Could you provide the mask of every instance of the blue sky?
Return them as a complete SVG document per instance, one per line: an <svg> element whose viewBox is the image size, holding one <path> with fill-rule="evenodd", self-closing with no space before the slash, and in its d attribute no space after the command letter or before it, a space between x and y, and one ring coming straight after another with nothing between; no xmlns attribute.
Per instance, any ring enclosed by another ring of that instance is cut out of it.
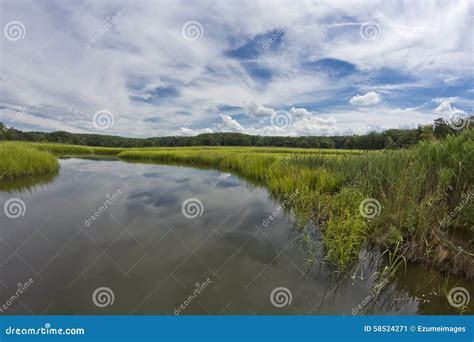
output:
<svg viewBox="0 0 474 342"><path fill-rule="evenodd" d="M110 1L9 0L1 2L1 47L0 121L18 129L48 131L61 130L86 133L114 134L133 137L172 135L194 135L205 132L237 132L266 135L328 135L359 134L393 128L410 128L429 123L439 117L446 118L471 113L474 102L473 65L474 9L471 1L325 1L315 0L289 1Z"/></svg>

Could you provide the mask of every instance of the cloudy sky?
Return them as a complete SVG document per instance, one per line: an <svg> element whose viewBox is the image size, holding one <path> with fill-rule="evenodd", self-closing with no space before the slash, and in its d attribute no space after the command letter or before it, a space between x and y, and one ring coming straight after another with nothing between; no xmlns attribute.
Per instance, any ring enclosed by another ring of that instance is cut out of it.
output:
<svg viewBox="0 0 474 342"><path fill-rule="evenodd" d="M0 5L2 33L0 50L0 121L15 128L27 130L84 132L138 137L168 135L193 135L204 132L237 132L266 135L327 135L356 134L393 128L409 128L428 123L439 117L447 118L472 112L474 101L473 50L474 42L474 10L472 1L430 1L426 0L394 1L330 1L318 0L256 1L229 0L172 1L150 0L127 1L33 0L1 0Z"/></svg>

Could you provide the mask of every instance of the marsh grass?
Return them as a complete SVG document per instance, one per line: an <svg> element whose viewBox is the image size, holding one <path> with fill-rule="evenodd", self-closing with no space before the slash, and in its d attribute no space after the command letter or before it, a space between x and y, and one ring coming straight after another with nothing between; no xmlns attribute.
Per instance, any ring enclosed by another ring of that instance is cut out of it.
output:
<svg viewBox="0 0 474 342"><path fill-rule="evenodd" d="M274 197L281 200L296 192L289 206L302 227L307 222L313 222L321 231L325 259L338 266L341 270L349 269L361 250L370 242L398 255L405 260L415 260L425 264L438 266L452 273L472 277L474 264L474 201L465 204L448 225L441 226L439 222L457 207L464 197L474 192L474 130L467 130L457 136L448 136L443 142L423 142L410 149L371 152L309 149L234 147L133 148L127 149L78 146L55 144L32 144L35 148L62 156L69 155L86 155L116 157L127 161L153 163L185 165L203 168L211 168L233 173L266 187ZM378 216L368 219L360 214L359 205L366 198L376 198L382 206Z"/></svg>
<svg viewBox="0 0 474 342"><path fill-rule="evenodd" d="M30 144L19 142L0 142L0 180L2 183L1 187L4 189L8 189L8 184L4 184L4 182L10 182L19 178L27 176L45 175L58 173L59 164L55 156L48 152L39 150L35 148ZM26 185L28 188L32 184Z"/></svg>

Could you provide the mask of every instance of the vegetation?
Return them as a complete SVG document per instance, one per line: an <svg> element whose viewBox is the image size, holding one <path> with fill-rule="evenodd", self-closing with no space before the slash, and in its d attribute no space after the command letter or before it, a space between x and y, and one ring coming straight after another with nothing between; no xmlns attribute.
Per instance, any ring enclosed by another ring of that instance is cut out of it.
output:
<svg viewBox="0 0 474 342"><path fill-rule="evenodd" d="M4 181L10 181L13 179L24 176L44 175L56 173L59 167L59 164L56 158L50 153L39 150L28 144L20 142L0 142L0 179L3 188Z"/></svg>
<svg viewBox="0 0 474 342"><path fill-rule="evenodd" d="M330 137L320 136L289 137L279 136L259 136L236 133L222 133L202 134L192 137L174 136L145 138L147 139L131 138L94 134L77 134L61 131L49 133L39 132L23 132L6 126L0 123L0 140L16 140L36 142L49 142L90 146L115 147L169 147L192 146L254 146L306 148L374 150L379 149L397 149L412 146L421 141L433 138L440 139L445 137L449 134L457 134L457 131L452 129L444 119L437 119L433 125L421 126L416 129L408 130L391 129L380 133L373 132L365 135L356 136L334 136Z"/></svg>
<svg viewBox="0 0 474 342"><path fill-rule="evenodd" d="M465 130L462 134L449 136L441 141L421 142L411 149L370 152L334 150L271 148L225 148L203 147L130 149L116 148L103 148L54 144L33 144L36 148L64 155L99 155L113 156L130 161L179 164L214 168L224 171L230 171L266 186L272 194L282 200L291 198L291 209L302 224L311 221L321 228L326 259L338 265L340 269L346 269L369 241L389 250L396 250L404 259L415 260L428 265L435 265L456 274L461 274L469 278L473 276L474 239L474 130Z"/></svg>

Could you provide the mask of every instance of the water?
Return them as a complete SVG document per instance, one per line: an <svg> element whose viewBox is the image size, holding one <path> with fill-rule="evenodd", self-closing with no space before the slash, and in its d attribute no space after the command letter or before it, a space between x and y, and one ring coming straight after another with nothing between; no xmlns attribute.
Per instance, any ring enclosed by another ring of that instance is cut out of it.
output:
<svg viewBox="0 0 474 342"><path fill-rule="evenodd" d="M321 262L320 254L316 252L316 263L308 268L306 248L297 232L291 228L294 224L290 214L282 212L265 226L261 223L279 209L280 203L272 198L265 189L226 173L173 166L134 164L117 161L62 159L60 174L54 179L44 180L35 188L30 183L3 185L3 190L22 189L16 192L0 192L2 207L11 198L19 198L25 205L24 215L10 219L2 212L0 222L0 314L258 314L332 314L336 315L369 314L459 314L446 300L446 292L454 286L463 286L473 295L473 285L462 279L452 278L445 284L443 275L411 265L375 297L371 277L370 256L362 262L356 277L338 276L335 270ZM182 204L187 201L192 205L183 213Z"/></svg>

